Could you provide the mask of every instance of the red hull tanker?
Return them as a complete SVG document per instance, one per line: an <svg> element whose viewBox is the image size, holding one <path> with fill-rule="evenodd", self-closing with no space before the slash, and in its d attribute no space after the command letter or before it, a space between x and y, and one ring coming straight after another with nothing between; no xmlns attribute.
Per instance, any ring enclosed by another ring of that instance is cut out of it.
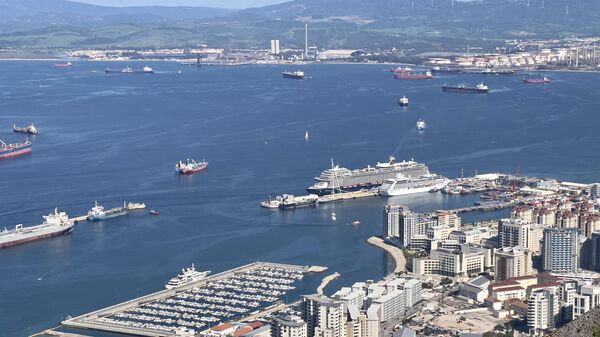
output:
<svg viewBox="0 0 600 337"><path fill-rule="evenodd" d="M0 159L3 159L23 155L32 152L31 142L27 139L25 142L12 144L7 144L0 140Z"/></svg>
<svg viewBox="0 0 600 337"><path fill-rule="evenodd" d="M181 161L177 163L175 169L177 173L181 174L185 174L187 175L196 173L202 171L206 170L208 168L208 164L209 163L204 160L201 162L197 162L194 160L187 159L186 163Z"/></svg>

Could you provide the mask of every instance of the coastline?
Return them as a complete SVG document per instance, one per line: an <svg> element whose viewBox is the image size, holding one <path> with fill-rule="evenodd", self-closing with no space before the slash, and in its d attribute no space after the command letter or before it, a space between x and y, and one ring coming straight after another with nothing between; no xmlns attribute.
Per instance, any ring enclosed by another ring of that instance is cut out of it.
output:
<svg viewBox="0 0 600 337"><path fill-rule="evenodd" d="M394 273L401 273L406 271L406 259L403 252L400 248L390 245L384 242L384 240L378 237L373 236L366 240L370 244L379 248L383 250L392 256L395 262Z"/></svg>

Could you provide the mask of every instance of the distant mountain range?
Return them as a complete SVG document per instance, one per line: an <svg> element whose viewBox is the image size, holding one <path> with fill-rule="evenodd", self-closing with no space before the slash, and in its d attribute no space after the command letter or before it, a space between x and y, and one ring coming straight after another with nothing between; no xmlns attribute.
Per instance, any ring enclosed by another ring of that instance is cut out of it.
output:
<svg viewBox="0 0 600 337"><path fill-rule="evenodd" d="M105 25L131 23L172 23L185 20L197 20L209 18L226 16L236 12L232 10L206 7L176 7L154 6L128 7L107 7L62 0L0 0L0 32L9 32L55 26L91 27Z"/></svg>
<svg viewBox="0 0 600 337"><path fill-rule="evenodd" d="M443 50L463 49L466 44L495 45L506 39L555 38L575 35L580 36L598 35L600 31L600 1L596 0L317 0L295 0L281 4L237 11L213 8L193 7L128 7L120 8L89 5L63 0L0 0L0 47L70 48L75 47L166 47L205 44L222 47L267 47L271 38L280 38L283 47L300 47L303 43L303 22L310 23L310 42L324 48L409 48Z"/></svg>

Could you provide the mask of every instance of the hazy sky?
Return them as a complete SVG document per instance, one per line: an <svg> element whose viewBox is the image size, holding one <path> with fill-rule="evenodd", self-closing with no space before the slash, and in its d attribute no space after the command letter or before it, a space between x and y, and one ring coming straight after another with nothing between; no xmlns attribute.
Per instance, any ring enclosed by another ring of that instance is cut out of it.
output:
<svg viewBox="0 0 600 337"><path fill-rule="evenodd" d="M285 2L291 0L70 0L72 1L88 3L100 5L113 6L139 6L146 5L185 6L204 6L226 8L237 8L235 9L261 6Z"/></svg>

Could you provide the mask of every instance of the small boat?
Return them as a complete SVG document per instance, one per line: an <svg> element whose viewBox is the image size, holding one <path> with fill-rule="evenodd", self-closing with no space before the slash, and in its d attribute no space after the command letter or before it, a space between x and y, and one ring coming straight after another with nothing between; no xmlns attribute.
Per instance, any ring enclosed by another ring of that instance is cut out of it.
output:
<svg viewBox="0 0 600 337"><path fill-rule="evenodd" d="M65 63L57 63L53 64L53 67L56 68L64 68L71 67L73 64L71 62L67 62Z"/></svg>
<svg viewBox="0 0 600 337"><path fill-rule="evenodd" d="M299 71L290 72L286 71L282 72L282 74L283 78L294 79L304 79L305 75L306 74L302 71L298 70Z"/></svg>
<svg viewBox="0 0 600 337"><path fill-rule="evenodd" d="M182 72L183 71L179 70L178 69L177 74L182 74Z"/></svg>
<svg viewBox="0 0 600 337"><path fill-rule="evenodd" d="M187 161L185 162L180 161L176 164L175 169L176 172L180 174L191 174L196 173L200 171L206 170L208 168L208 164L209 163L204 160L201 162L196 162L195 160L191 159L187 159Z"/></svg>
<svg viewBox="0 0 600 337"><path fill-rule="evenodd" d="M331 214L331 219L334 221L337 219L336 214L337 213L333 212Z"/></svg>
<svg viewBox="0 0 600 337"><path fill-rule="evenodd" d="M35 127L33 123L27 127L17 127L14 123L13 126L13 132L20 133L35 135L39 134L39 130Z"/></svg>
<svg viewBox="0 0 600 337"><path fill-rule="evenodd" d="M523 79L523 82L529 84L544 84L549 83L551 82L549 78L545 76L542 78L531 78Z"/></svg>
<svg viewBox="0 0 600 337"><path fill-rule="evenodd" d="M307 132L306 130L304 137L305 140L308 140L309 138L308 130Z"/></svg>
<svg viewBox="0 0 600 337"><path fill-rule="evenodd" d="M160 213L157 211L152 209L151 211L150 209L150 214L153 215L158 216Z"/></svg>
<svg viewBox="0 0 600 337"><path fill-rule="evenodd" d="M400 67L394 68L393 67L390 71L395 73L399 73L412 72L413 70L412 68L399 66Z"/></svg>
<svg viewBox="0 0 600 337"><path fill-rule="evenodd" d="M358 226L362 223L360 221L356 220L352 222L352 225L354 226Z"/></svg>
<svg viewBox="0 0 600 337"><path fill-rule="evenodd" d="M409 102L408 98L405 96L403 96L399 99L398 104L401 106L408 106Z"/></svg>
<svg viewBox="0 0 600 337"><path fill-rule="evenodd" d="M425 129L427 126L424 120L420 119L419 119L416 125L417 129L418 130L420 131Z"/></svg>

